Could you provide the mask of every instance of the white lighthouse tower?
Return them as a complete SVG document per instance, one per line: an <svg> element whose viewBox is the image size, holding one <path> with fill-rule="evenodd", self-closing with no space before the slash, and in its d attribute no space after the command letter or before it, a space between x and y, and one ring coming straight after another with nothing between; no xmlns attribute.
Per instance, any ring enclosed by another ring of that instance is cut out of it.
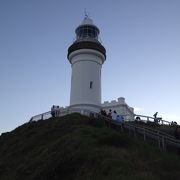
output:
<svg viewBox="0 0 180 180"><path fill-rule="evenodd" d="M76 39L74 43L68 48L68 54L67 56L72 68L71 82L70 103L70 108L74 108L87 109L94 111L99 111L101 107L101 69L104 62L106 58L106 50L99 41L99 34L100 32L98 28L88 16L86 15L82 23L77 27L75 31L76 35Z"/></svg>

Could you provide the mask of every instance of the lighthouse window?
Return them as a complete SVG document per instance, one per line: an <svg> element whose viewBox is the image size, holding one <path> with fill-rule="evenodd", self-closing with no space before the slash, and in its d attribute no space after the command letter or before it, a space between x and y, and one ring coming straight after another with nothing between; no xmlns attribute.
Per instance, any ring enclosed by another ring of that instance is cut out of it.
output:
<svg viewBox="0 0 180 180"><path fill-rule="evenodd" d="M94 88L93 87L93 81L90 81L90 89Z"/></svg>
<svg viewBox="0 0 180 180"><path fill-rule="evenodd" d="M98 39L98 33L99 33L97 29L95 27L89 26L81 26L83 27L78 28L76 32L77 36L77 38L81 38L79 39L84 38L93 38Z"/></svg>

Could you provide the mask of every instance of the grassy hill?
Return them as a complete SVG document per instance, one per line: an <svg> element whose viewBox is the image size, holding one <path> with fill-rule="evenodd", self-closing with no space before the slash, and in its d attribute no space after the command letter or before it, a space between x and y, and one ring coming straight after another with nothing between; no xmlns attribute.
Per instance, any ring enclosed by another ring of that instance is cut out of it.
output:
<svg viewBox="0 0 180 180"><path fill-rule="evenodd" d="M106 127L104 125L100 120L94 119L93 120L79 114L73 114L58 118L51 118L47 120L29 123L23 125L10 132L0 136L0 180L102 180L117 180L121 179L126 180L145 180L154 180L159 179L176 180L180 179L180 156L169 153L164 153L157 149L156 147L134 139L129 137L125 134L120 133Z"/></svg>

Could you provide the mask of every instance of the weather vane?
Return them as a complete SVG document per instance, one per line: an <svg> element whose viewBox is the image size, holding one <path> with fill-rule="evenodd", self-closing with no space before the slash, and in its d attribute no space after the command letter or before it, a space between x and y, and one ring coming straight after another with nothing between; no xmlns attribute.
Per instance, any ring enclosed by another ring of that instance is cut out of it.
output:
<svg viewBox="0 0 180 180"><path fill-rule="evenodd" d="M85 17L88 18L88 15L85 7L84 11Z"/></svg>

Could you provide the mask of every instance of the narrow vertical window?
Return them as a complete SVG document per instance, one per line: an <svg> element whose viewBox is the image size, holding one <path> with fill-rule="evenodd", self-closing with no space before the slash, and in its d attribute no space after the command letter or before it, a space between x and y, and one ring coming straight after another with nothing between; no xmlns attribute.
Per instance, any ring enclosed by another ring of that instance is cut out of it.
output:
<svg viewBox="0 0 180 180"><path fill-rule="evenodd" d="M93 81L90 81L90 89L94 88L93 87Z"/></svg>

